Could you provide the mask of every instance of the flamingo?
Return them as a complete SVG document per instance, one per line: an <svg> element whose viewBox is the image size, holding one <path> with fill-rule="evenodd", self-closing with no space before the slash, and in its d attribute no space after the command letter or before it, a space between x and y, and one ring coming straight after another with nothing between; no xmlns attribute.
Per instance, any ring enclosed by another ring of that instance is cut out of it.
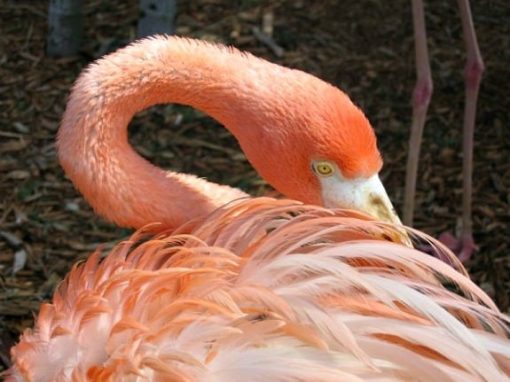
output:
<svg viewBox="0 0 510 382"><path fill-rule="evenodd" d="M12 351L13 366L8 373L8 381L162 380L191 381L267 380L272 381L448 380L452 381L509 380L510 364L509 318L502 314L488 296L469 280L460 262L443 245L414 230L403 228L377 175L382 163L372 128L360 110L339 89L303 72L283 68L234 49L176 37L156 37L137 42L95 63L80 76L69 99L58 137L58 156L69 177L98 213L120 225L140 228L129 241L118 244L103 261L98 250L85 263L75 266L55 293L52 304L43 304L33 331L27 330ZM279 191L302 202L248 197L240 190L211 183L190 175L162 171L137 155L127 142L127 124L134 113L159 101L189 104L217 118L236 136L251 163ZM409 235L431 241L459 270L408 245Z"/></svg>
<svg viewBox="0 0 510 382"><path fill-rule="evenodd" d="M474 129L478 94L484 67L483 61L478 44L470 8L469 0L458 0L459 10L467 53L467 61L465 69L465 85L466 91L464 116L463 159L463 185L462 208L462 221L460 239L449 233L441 233L440 240L457 253L462 262L468 261L477 249L472 232L472 185ZM423 4L423 0L412 0L413 23L414 27L416 59L417 79L413 96L413 118L409 146L409 153L407 163L403 220L405 225L411 226L413 222L416 181L421 142L426 116L432 93L433 87L427 45Z"/></svg>
<svg viewBox="0 0 510 382"><path fill-rule="evenodd" d="M43 304L33 330L26 330L12 351L13 364L6 381L222 381L510 381L510 318L501 313L487 295L468 278L460 262L446 247L416 230L409 233L433 242L461 268L458 272L444 262L401 243L401 226L379 222L364 214L350 210L328 209L283 199L254 198L234 201L197 220L179 229L154 235L143 229L118 245L100 262L101 254L98 250L83 263L75 266L55 293L52 303Z"/></svg>

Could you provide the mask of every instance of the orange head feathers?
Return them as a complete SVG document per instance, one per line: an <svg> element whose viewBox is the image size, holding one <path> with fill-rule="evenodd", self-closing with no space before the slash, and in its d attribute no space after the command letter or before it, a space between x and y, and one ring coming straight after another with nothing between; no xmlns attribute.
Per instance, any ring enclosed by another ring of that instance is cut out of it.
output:
<svg viewBox="0 0 510 382"><path fill-rule="evenodd" d="M246 124L243 131L235 128L234 132L249 160L263 177L278 190L288 197L306 202L320 205L324 203L320 182L313 168L314 161L329 161L335 164L343 178L349 180L372 177L378 173L382 165L382 159L377 147L375 134L369 122L361 110L355 106L345 93L315 77L299 71L282 68L269 72L276 76L273 81L267 80L266 89L259 89L260 95L253 95L255 102L262 97L269 100L262 102L265 109L248 110L240 115L237 122ZM262 131L257 131L256 126L262 126Z"/></svg>
<svg viewBox="0 0 510 382"><path fill-rule="evenodd" d="M97 212L121 225L139 227L152 222L161 222L167 227L174 227L197 216L202 216L226 202L247 195L238 190L213 184L192 176L162 171L141 158L127 143L127 125L135 113L156 103L172 102L190 105L205 112L222 123L235 135L250 162L265 179L287 197L319 205L358 209L385 220L399 221L377 174L382 164L373 130L363 114L342 91L311 75L279 66L236 50L193 40L171 37L158 37L142 40L104 58L90 66L79 78L71 94L58 136L59 158L67 174Z"/></svg>

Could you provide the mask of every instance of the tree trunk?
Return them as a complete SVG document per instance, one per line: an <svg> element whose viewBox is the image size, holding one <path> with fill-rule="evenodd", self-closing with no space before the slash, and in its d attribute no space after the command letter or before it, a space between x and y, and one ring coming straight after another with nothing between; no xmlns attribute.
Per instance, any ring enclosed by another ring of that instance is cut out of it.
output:
<svg viewBox="0 0 510 382"><path fill-rule="evenodd" d="M156 34L173 34L175 30L175 24L174 22L176 14L176 0L140 0L139 5L140 11L140 15L138 23L138 37L144 37Z"/></svg>
<svg viewBox="0 0 510 382"><path fill-rule="evenodd" d="M83 0L50 0L48 18L49 30L47 38L47 54L52 57L62 57L75 55L79 50L82 37L83 25L83 14L82 10Z"/></svg>

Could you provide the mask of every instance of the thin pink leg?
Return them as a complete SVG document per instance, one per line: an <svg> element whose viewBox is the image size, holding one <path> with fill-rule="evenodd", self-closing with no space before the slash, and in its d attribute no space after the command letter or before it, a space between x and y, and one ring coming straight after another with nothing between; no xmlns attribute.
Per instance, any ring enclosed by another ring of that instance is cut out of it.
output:
<svg viewBox="0 0 510 382"><path fill-rule="evenodd" d="M412 5L415 45L416 58L417 80L413 94L413 113L406 173L406 183L404 201L404 205L403 224L411 226L413 222L415 194L418 163L424 126L433 88L428 53L423 4L422 0L412 0Z"/></svg>
<svg viewBox="0 0 510 382"><path fill-rule="evenodd" d="M484 64L480 52L472 19L470 7L468 0L458 0L463 30L463 34L467 52L467 62L465 68L465 86L466 90L464 118L463 147L463 176L462 229L460 241L456 243L459 259L464 262L469 260L476 248L472 234L472 188L473 154L474 130L476 114L476 108L479 89L483 71L484 71ZM448 240L453 244L455 244L451 237L443 237L445 244Z"/></svg>

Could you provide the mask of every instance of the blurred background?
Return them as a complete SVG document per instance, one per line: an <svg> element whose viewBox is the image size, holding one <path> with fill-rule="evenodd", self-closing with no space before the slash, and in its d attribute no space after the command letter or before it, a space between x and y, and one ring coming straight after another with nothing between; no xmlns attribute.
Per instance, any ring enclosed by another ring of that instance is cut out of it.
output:
<svg viewBox="0 0 510 382"><path fill-rule="evenodd" d="M86 256L102 242L108 248L131 232L114 226L95 216L64 175L57 161L54 140L69 90L80 71L91 61L134 40L140 14L138 1L84 1L83 34L78 53L69 58L50 58L46 56L48 28L48 1L0 0L0 371L8 365L9 349L23 328L30 326L41 302L51 298L54 289L75 261ZM397 209L401 213L411 114L411 96L415 80L414 47L410 0L352 0L282 1L234 0L193 0L176 2L175 34L233 45L277 63L309 72L343 89L363 109L375 128L385 162L382 178ZM478 0L471 3L474 22L486 68L480 91L475 136L474 192L473 199L474 236L481 249L467 265L473 278L497 303L503 311L508 311L510 302L510 96L510 3L506 0ZM461 150L464 97L463 69L465 64L465 53L456 1L424 0L434 89L420 158L414 226L433 235L448 230L456 232L461 212L462 180L461 176L462 160ZM169 105L154 107L137 115L130 125L130 140L140 154L162 167L196 174L216 182L240 187L254 195L262 195L272 191L250 166L232 136L212 119L188 107Z"/></svg>

